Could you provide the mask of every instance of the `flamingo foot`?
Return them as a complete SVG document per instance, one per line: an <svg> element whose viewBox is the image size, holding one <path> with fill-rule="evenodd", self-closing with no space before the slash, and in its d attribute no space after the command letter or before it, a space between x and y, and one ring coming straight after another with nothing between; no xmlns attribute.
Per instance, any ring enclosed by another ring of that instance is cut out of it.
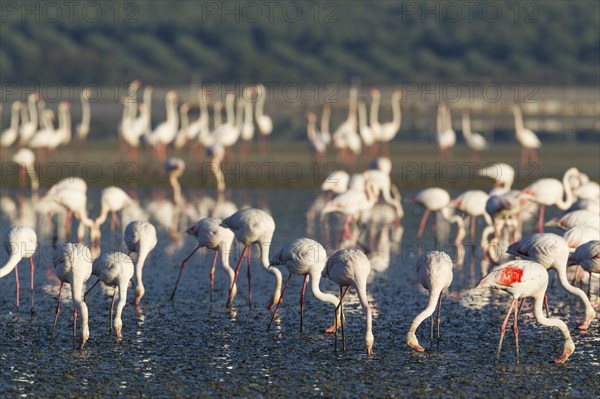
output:
<svg viewBox="0 0 600 399"><path fill-rule="evenodd" d="M336 331L336 323L335 323L330 326L324 329L323 332L328 333L335 333Z"/></svg>

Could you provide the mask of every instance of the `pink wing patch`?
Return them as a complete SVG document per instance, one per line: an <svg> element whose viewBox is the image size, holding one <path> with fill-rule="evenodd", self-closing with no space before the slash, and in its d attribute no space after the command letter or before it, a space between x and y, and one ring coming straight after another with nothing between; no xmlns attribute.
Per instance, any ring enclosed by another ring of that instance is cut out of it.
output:
<svg viewBox="0 0 600 399"><path fill-rule="evenodd" d="M496 283L500 285L506 286L510 286L515 283L522 281L523 269L519 267L513 266L509 266L499 271L496 279Z"/></svg>

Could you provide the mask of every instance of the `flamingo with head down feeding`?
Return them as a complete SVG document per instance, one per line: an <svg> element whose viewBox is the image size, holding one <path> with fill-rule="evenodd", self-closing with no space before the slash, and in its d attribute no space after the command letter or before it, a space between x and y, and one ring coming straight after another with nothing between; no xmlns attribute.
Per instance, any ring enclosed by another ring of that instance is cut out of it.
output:
<svg viewBox="0 0 600 399"><path fill-rule="evenodd" d="M135 269L135 292L136 296L134 301L134 305L138 306L145 293L145 290L142 278L142 272L148 255L155 247L157 243L156 229L151 223L144 221L133 221L127 225L124 236L124 240L130 254L133 252L137 253Z"/></svg>

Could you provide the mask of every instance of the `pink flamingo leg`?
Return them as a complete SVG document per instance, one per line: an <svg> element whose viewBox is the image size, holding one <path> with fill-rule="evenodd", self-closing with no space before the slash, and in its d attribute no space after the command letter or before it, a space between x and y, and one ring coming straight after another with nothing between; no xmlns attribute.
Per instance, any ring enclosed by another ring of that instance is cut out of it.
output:
<svg viewBox="0 0 600 399"><path fill-rule="evenodd" d="M424 213L419 225L419 228L417 236L417 240L418 240L422 237L426 223L427 220L431 211L427 208Z"/></svg>
<svg viewBox="0 0 600 399"><path fill-rule="evenodd" d="M543 233L544 231L543 222L544 224L544 215L545 207L544 205L540 205L540 208L538 222L538 231L539 233Z"/></svg>
<svg viewBox="0 0 600 399"><path fill-rule="evenodd" d="M515 336L516 356L516 364L519 364L519 346L518 335L519 333L517 324L518 316L518 311L517 306L515 306L514 309L514 320L513 331ZM515 305L516 305L517 299L514 299Z"/></svg>
<svg viewBox="0 0 600 399"><path fill-rule="evenodd" d="M34 264L33 259L34 258L30 257L30 273L31 281L30 285L31 303L31 314L35 314L34 303L34 271L35 267Z"/></svg>
<svg viewBox="0 0 600 399"><path fill-rule="evenodd" d="M279 308L283 300L283 297L286 290L288 286L292 276L292 273L290 273L288 278L283 288L279 299L271 318L267 328L267 331L269 331L270 327Z"/></svg>
<svg viewBox="0 0 600 399"><path fill-rule="evenodd" d="M210 299L212 303L213 298L214 278L215 268L217 259L218 251L218 247L216 248L214 252L213 260L210 273Z"/></svg>
<svg viewBox="0 0 600 399"><path fill-rule="evenodd" d="M501 350L504 335L508 320L511 313L516 304L517 300L516 298L512 301L506 316L501 328L500 338L497 353L496 361L498 362Z"/></svg>
<svg viewBox="0 0 600 399"><path fill-rule="evenodd" d="M55 316L52 331L52 335L53 337L55 333L55 329L57 322L58 316L60 312L60 305L61 301L62 289L64 283L62 281L59 288L59 293L58 297L57 306L55 313Z"/></svg>
<svg viewBox="0 0 600 399"><path fill-rule="evenodd" d="M237 279L241 265L245 255L246 251L249 247L248 243L247 245L244 246L244 249L236 267L233 281L232 281L229 292L229 296L226 305L228 307L232 306L231 305L233 300L232 295L233 288Z"/></svg>
<svg viewBox="0 0 600 399"><path fill-rule="evenodd" d="M76 307L73 311L73 336L72 345L74 349L75 347L76 336L77 326L77 309ZM81 347L80 349L82 349Z"/></svg>
<svg viewBox="0 0 600 399"><path fill-rule="evenodd" d="M16 291L16 304L17 310L19 309L20 305L20 285L18 271L18 266L16 266L14 270L15 270Z"/></svg>
<svg viewBox="0 0 600 399"><path fill-rule="evenodd" d="M306 287L308 278L308 275L305 275L301 292L300 303L301 312L300 327L300 331L302 334L303 330L303 319L304 309L305 299L304 301Z"/></svg>
<svg viewBox="0 0 600 399"><path fill-rule="evenodd" d="M174 289L170 298L172 300L174 299L175 293L179 283L182 272L186 265L186 263L200 247L200 245L198 245L182 262L178 277Z"/></svg>
<svg viewBox="0 0 600 399"><path fill-rule="evenodd" d="M252 305L252 300L251 279L251 270L250 266L251 260L251 248L249 244L248 248L247 261L247 276L249 288L248 294L249 304L250 309ZM273 305L271 303L268 307L268 308Z"/></svg>
<svg viewBox="0 0 600 399"><path fill-rule="evenodd" d="M343 313L343 309L342 302L345 295L349 288L347 285L342 292L342 286L340 286L340 301L338 305L335 310L334 335L335 338L334 343L334 348L337 352L337 334L338 326L337 322L338 318L338 311L340 314L341 325L342 331L343 349L345 352L345 337L344 326L345 322Z"/></svg>

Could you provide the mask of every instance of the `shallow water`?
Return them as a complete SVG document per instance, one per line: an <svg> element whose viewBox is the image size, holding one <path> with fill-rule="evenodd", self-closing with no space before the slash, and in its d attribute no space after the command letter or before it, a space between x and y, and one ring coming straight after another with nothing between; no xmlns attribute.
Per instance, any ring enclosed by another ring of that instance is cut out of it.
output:
<svg viewBox="0 0 600 399"><path fill-rule="evenodd" d="M373 274L368 296L374 311L374 357L367 358L364 347L364 321L358 301L352 290L345 300L347 352L334 352L334 336L320 332L334 319L332 306L317 301L307 289L303 333L299 332L301 277L293 277L271 331L265 332L270 315L265 306L272 295L272 278L258 263L258 248L253 248L252 281L253 307L248 307L248 286L244 271L240 274L235 308L225 308L228 286L226 274L217 266L213 303L210 299L209 271L212 253L199 251L187 265L174 302L169 300L182 259L196 246L193 238L184 238L179 245L170 243L166 232L159 228L159 244L143 268L146 293L138 313L129 303L123 312L123 342L117 343L108 334L108 308L111 301L98 290L88 297L91 337L83 351L72 350L72 310L69 300L63 303L55 338L49 337L57 298L46 293L52 286L45 273L51 264L38 251L35 284L36 316L29 315L29 279L27 262L20 263L21 310L15 314L14 273L0 281L0 391L11 397L48 397L117 396L153 397L194 396L253 397L291 396L394 397L594 397L600 388L600 333L597 319L586 333L575 329L583 313L582 306L569 298L558 284L549 290L552 313L566 322L572 332L577 349L565 365L550 364L562 351L562 336L558 330L537 325L527 302L520 318L520 365L516 366L512 331L508 328L499 364L494 363L499 331L511 298L505 293L471 289L481 277L480 251L475 251L475 266L471 270L469 254L463 266L456 266L453 284L442 305L442 339L429 347L429 322L425 321L416 333L427 352L418 354L405 345L405 335L413 317L425 307L427 296L417 283L414 238L421 210L405 203L404 233L402 243L391 243L391 262L386 271ZM306 211L317 194L314 190L231 191L235 203L269 208L276 222L275 243L283 243L306 234ZM90 213L96 216L99 189L89 188ZM338 293L338 286L324 279L320 286L327 292ZM110 247L108 223L104 226L103 247ZM428 229L424 247L435 247ZM2 217L1 232L7 231L7 219ZM241 250L230 256L233 267ZM138 197L150 196L145 190Z"/></svg>

